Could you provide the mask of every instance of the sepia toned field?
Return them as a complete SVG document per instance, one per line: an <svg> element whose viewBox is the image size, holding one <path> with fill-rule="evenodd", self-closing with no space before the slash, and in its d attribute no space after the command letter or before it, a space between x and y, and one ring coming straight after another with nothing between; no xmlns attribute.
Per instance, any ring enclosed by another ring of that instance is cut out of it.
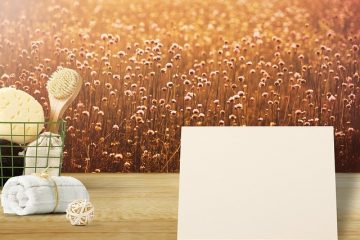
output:
<svg viewBox="0 0 360 240"><path fill-rule="evenodd" d="M48 114L49 106L45 84L53 71L60 65L76 69L84 79L83 89L73 105L66 113L67 132L64 165L63 170L75 172L179 172L180 128L185 125L204 126L334 126L336 162L338 172L360 171L360 86L359 71L360 3L356 0L273 0L269 1L253 0L249 1L193 0L175 1L155 0L59 1L31 0L1 0L0 5L0 87L13 86L26 91L38 99Z"/></svg>

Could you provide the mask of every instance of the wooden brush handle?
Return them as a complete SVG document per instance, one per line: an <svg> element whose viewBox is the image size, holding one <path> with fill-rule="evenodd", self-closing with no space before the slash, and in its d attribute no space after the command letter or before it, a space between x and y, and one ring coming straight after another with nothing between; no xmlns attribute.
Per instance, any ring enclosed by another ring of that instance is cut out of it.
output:
<svg viewBox="0 0 360 240"><path fill-rule="evenodd" d="M59 126L58 121L62 118L63 114L65 111L65 102L61 101L58 100L52 97L50 97L50 103L51 107L49 121L49 125L48 127L50 132L57 134L59 133Z"/></svg>

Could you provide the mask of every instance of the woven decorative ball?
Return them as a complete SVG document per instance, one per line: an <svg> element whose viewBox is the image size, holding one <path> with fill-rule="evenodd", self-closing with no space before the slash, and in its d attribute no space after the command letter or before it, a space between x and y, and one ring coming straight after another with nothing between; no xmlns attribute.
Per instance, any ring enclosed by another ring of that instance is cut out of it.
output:
<svg viewBox="0 0 360 240"><path fill-rule="evenodd" d="M66 212L66 217L70 222L72 225L79 226L84 226L88 224L94 217L94 207L91 202L90 202L86 200L75 200L68 205Z"/></svg>

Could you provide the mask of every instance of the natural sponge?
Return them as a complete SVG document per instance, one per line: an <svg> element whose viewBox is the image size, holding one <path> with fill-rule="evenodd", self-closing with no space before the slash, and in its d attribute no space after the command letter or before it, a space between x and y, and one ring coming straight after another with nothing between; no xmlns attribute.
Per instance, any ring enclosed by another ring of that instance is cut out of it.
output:
<svg viewBox="0 0 360 240"><path fill-rule="evenodd" d="M42 107L38 101L26 92L12 88L0 88L0 139L3 139L20 144L24 144L32 141L36 139L39 133L43 130L44 124L44 112ZM20 122L22 123L15 123Z"/></svg>

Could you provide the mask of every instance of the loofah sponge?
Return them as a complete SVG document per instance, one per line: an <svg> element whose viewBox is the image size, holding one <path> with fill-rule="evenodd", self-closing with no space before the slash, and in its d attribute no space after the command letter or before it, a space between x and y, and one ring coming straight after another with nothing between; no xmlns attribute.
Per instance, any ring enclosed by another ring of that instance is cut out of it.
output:
<svg viewBox="0 0 360 240"><path fill-rule="evenodd" d="M42 107L38 101L26 92L12 88L0 88L0 122L9 122L7 123L0 123L0 139L3 139L20 144L24 144L32 141L36 139L39 133L43 130L44 124L44 112ZM27 124L19 123L12 123L15 122L26 122ZM34 123L27 123L28 122L40 122L40 124Z"/></svg>

